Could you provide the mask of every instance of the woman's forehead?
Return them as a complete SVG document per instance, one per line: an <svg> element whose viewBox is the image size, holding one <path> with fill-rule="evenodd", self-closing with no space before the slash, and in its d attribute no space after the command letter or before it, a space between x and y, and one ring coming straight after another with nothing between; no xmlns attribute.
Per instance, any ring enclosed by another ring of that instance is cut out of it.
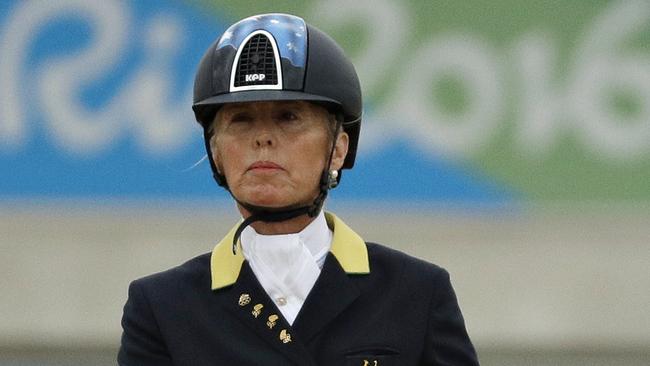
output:
<svg viewBox="0 0 650 366"><path fill-rule="evenodd" d="M216 113L212 123L211 128L215 126L219 120L227 120L240 113L249 113L265 115L281 112L290 111L303 114L306 118L312 118L325 121L329 121L328 115L330 113L325 106L313 102L300 100L288 100L284 101L266 101L244 102L230 103L222 105Z"/></svg>

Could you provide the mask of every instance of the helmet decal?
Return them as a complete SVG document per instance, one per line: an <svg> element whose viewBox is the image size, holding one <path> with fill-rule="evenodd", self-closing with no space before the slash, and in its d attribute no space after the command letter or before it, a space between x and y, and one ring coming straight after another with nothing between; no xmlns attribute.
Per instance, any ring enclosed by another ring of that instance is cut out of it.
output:
<svg viewBox="0 0 650 366"><path fill-rule="evenodd" d="M247 90L272 89L283 90L282 73L282 67L277 67L281 64L277 46L275 40L271 34L263 30L256 30L244 39L236 54L233 62L230 80L230 92Z"/></svg>
<svg viewBox="0 0 650 366"><path fill-rule="evenodd" d="M216 46L217 51L229 46L237 50L232 66L229 85L230 92L248 90L283 90L283 67L290 67L295 70L304 70L307 56L307 28L303 18L286 14L264 14L243 19L229 27L220 39ZM274 82L268 73L277 75Z"/></svg>

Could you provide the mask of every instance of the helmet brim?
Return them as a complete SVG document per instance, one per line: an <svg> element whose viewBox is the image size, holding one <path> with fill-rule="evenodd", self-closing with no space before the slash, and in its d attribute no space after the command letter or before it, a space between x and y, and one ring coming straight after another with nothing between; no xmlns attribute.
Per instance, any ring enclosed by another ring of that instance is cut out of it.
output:
<svg viewBox="0 0 650 366"><path fill-rule="evenodd" d="M318 95L311 94L298 91L282 90L249 90L234 92L213 96L193 104L193 108L196 112L200 109L211 106L216 107L224 104L248 102L267 101L293 101L300 100L327 103L340 107L341 103L333 99Z"/></svg>

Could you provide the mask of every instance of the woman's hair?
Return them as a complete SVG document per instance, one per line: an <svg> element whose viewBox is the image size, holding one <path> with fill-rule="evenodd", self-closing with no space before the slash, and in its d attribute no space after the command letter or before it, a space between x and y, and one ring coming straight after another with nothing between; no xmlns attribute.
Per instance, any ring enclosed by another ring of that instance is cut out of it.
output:
<svg viewBox="0 0 650 366"><path fill-rule="evenodd" d="M328 111L328 121L327 128L329 133L330 141L330 145L334 140L342 130L342 125L343 120L342 115Z"/></svg>

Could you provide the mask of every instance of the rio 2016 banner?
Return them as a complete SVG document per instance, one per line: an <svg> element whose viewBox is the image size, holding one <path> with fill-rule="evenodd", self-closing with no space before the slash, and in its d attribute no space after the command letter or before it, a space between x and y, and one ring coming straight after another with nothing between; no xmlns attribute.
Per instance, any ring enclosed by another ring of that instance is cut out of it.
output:
<svg viewBox="0 0 650 366"><path fill-rule="evenodd" d="M650 188L650 2L643 0L602 0L526 2L512 0L424 1L360 0L307 1L296 5L264 1L124 1L110 0L2 1L0 7L0 198L199 198L221 192L214 187L206 161L195 165L204 157L201 132L190 110L193 74L203 52L233 21L261 12L288 12L300 15L338 40L356 64L364 89L364 117L358 162L354 170L344 172L343 183L333 195L350 199L473 204L519 202L649 202Z"/></svg>

